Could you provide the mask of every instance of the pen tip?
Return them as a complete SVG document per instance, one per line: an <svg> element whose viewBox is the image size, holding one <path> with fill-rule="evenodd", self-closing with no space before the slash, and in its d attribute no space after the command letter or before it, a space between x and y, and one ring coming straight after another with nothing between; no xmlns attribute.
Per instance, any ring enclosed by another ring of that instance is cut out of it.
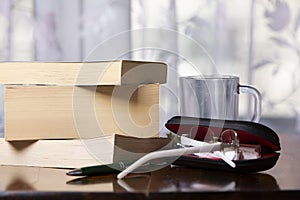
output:
<svg viewBox="0 0 300 200"><path fill-rule="evenodd" d="M67 175L72 176L78 176L83 175L82 171L80 169L76 169L71 171L70 171L66 173Z"/></svg>

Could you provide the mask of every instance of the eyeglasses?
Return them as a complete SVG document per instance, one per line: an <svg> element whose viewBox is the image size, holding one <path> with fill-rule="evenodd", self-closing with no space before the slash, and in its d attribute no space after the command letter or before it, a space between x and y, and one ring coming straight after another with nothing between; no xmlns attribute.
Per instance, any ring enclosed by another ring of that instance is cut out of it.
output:
<svg viewBox="0 0 300 200"><path fill-rule="evenodd" d="M226 156L225 152L233 150L236 154L236 158L239 151L239 142L237 133L233 130L229 129L222 132L220 136L220 141L216 141L212 143L210 143L194 140L190 138L183 136L179 136L175 134L171 133L172 138L179 141L180 146L185 148L180 148L165 150L157 151L149 153L139 159L123 171L116 176L119 180L123 178L128 174L152 160L162 158L172 157L179 156L186 154L207 153L214 152L217 156L223 160L233 168L236 166L234 162Z"/></svg>

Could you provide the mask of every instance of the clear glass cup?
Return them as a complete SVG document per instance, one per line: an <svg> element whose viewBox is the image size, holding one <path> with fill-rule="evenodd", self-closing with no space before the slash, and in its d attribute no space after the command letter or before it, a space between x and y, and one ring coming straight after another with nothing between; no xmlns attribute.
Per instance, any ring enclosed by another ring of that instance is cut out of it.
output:
<svg viewBox="0 0 300 200"><path fill-rule="evenodd" d="M219 119L238 120L239 110L239 93L245 93L249 94L253 96L254 102L253 114L250 120L257 123L260 119L261 113L261 95L259 91L255 88L251 86L239 84L239 77L235 76L223 75L211 75L207 76L193 76L179 77L180 112L182 116L188 116L204 118Z"/></svg>

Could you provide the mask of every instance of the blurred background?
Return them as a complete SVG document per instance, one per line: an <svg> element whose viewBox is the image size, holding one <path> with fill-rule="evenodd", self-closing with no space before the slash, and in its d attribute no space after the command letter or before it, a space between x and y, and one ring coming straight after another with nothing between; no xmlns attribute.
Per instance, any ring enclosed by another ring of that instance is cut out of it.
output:
<svg viewBox="0 0 300 200"><path fill-rule="evenodd" d="M108 60L116 58L116 48L128 49L128 53L117 58L128 59L164 61L170 65L167 87L176 93L176 84L173 84L177 76L196 74L211 74L215 73L236 75L240 77L240 83L252 85L261 91L263 98L263 106L261 123L266 124L281 133L295 133L300 132L300 7L299 1L291 0L187 0L124 0L120 1L114 0L0 0L0 61L69 61ZM246 118L249 113L250 102L247 97L241 97L240 110L242 117ZM109 47L92 58L88 57L98 45L108 40L112 41ZM162 49L172 49L168 52L149 49L136 49L141 43L145 45L153 41ZM1 131L3 134L3 96L1 102ZM169 102L169 116L177 113L176 109ZM122 36L122 40L113 40L113 38ZM144 31L153 29L166 31ZM177 33L165 36L169 32Z"/></svg>

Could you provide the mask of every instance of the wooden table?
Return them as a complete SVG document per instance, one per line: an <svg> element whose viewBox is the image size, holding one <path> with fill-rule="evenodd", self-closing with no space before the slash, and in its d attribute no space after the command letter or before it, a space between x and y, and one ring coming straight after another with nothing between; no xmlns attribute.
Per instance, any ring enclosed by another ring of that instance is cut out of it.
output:
<svg viewBox="0 0 300 200"><path fill-rule="evenodd" d="M57 169L26 167L20 167L4 166L0 167L0 184L1 190L0 197L8 199L30 199L34 198L41 199L93 199L97 198L106 199L193 199L218 199L222 200L229 199L256 199L300 199L300 157L299 153L300 145L300 135L290 134L280 134L282 148L280 157L275 167L267 171L251 174L235 174L231 173L188 168L183 167L177 168L167 167L155 172L138 175L133 175L123 180L118 181L115 174L94 177L82 178L77 178L66 176L67 170Z"/></svg>

